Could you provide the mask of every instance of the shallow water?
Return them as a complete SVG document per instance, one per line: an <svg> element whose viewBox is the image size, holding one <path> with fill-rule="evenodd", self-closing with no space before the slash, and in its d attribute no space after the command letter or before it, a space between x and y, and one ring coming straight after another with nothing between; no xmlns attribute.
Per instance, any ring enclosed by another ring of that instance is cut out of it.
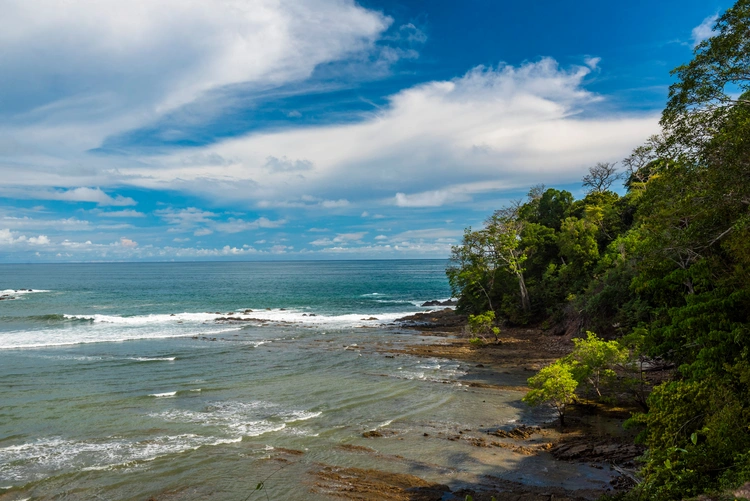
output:
<svg viewBox="0 0 750 501"><path fill-rule="evenodd" d="M0 499L145 499L152 495L169 499L244 499L268 476L265 493L273 499L327 499L314 491L313 471L321 464L375 468L412 474L442 483L459 484L487 474L531 484L569 487L600 486L609 479L605 472L579 465L558 464L543 456L523 456L506 449L474 447L466 441L445 439L469 428L467 434L520 422L535 424L550 418L547 410L532 411L521 405L519 392L467 387L464 383L475 369L455 361L398 356L386 357L382 350L420 341L417 335L387 325L398 316L425 309L416 306L426 300L447 298L450 294L443 272L444 261L402 261L398 262L49 265L0 267L0 289L28 288L41 291L0 302ZM366 439L363 431L382 430L383 438ZM249 322L216 321L227 316L257 319ZM373 451L340 447L345 444L370 447ZM285 457L283 448L305 452Z"/></svg>

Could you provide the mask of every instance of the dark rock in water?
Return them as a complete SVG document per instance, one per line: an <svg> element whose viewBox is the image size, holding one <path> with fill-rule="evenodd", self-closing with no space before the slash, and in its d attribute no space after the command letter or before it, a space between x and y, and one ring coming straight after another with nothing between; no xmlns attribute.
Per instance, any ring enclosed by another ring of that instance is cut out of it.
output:
<svg viewBox="0 0 750 501"><path fill-rule="evenodd" d="M376 430L372 430L363 433L362 436L366 438L377 438L384 437L382 433Z"/></svg>
<svg viewBox="0 0 750 501"><path fill-rule="evenodd" d="M368 317L370 318L366 318L360 319L364 321L369 321L378 320L378 318L374 317Z"/></svg>
<svg viewBox="0 0 750 501"><path fill-rule="evenodd" d="M422 307L439 306L455 306L458 302L454 300L438 301L440 300L431 300L433 301L428 301L424 303L421 305Z"/></svg>
<svg viewBox="0 0 750 501"><path fill-rule="evenodd" d="M254 311L251 309L247 309L243 311L245 312L243 313L250 313Z"/></svg>
<svg viewBox="0 0 750 501"><path fill-rule="evenodd" d="M177 316L174 314L170 314L171 317Z"/></svg>
<svg viewBox="0 0 750 501"><path fill-rule="evenodd" d="M446 308L442 310L423 312L401 318L396 320L396 324L406 328L412 328L424 331L459 331L466 323L466 316L457 314L454 309Z"/></svg>

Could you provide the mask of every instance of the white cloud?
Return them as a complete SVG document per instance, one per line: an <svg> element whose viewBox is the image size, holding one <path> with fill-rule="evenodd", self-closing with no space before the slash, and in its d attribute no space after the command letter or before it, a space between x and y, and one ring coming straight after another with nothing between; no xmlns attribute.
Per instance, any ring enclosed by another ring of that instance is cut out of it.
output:
<svg viewBox="0 0 750 501"><path fill-rule="evenodd" d="M156 210L154 213L163 219L169 224L177 225L177 226L189 229L197 225L212 222L214 217L218 217L218 214L193 207L181 209L174 209L172 208Z"/></svg>
<svg viewBox="0 0 750 501"><path fill-rule="evenodd" d="M408 230L391 237L391 241L408 240L416 239L419 240L452 240L461 237L464 233L460 230L453 230L442 228L427 228L429 229Z"/></svg>
<svg viewBox="0 0 750 501"><path fill-rule="evenodd" d="M325 208L339 208L348 206L351 203L345 199L340 199L338 200L325 200L320 203L321 206Z"/></svg>
<svg viewBox="0 0 750 501"><path fill-rule="evenodd" d="M143 213L138 211L128 209L128 210L102 212L97 213L100 217L119 218L141 218L147 216Z"/></svg>
<svg viewBox="0 0 750 501"><path fill-rule="evenodd" d="M399 207L438 207L452 202L468 200L468 197L448 191L437 190L437 191L426 192L409 195L402 193L397 193L394 199L395 205Z"/></svg>
<svg viewBox="0 0 750 501"><path fill-rule="evenodd" d="M46 246L50 244L50 239L45 235L41 235L34 237L27 237L24 235L14 236L18 234L6 228L7 229L0 229L0 246L26 245L37 246Z"/></svg>
<svg viewBox="0 0 750 501"><path fill-rule="evenodd" d="M347 243L350 242L357 242L361 241L363 237L368 233L366 232L355 232L351 233L341 233L337 234L335 238L327 238L317 239L309 243L315 246L324 246Z"/></svg>
<svg viewBox="0 0 750 501"><path fill-rule="evenodd" d="M405 207L432 207L469 201L472 194L530 186L543 177L548 184L577 181L589 166L599 161L617 161L658 129L658 113L615 114L597 109L603 98L586 90L583 82L592 69L588 66L561 68L550 58L520 66L476 67L458 79L425 83L392 95L388 106L361 123L249 134L212 145L210 150L225 158L235 159L230 165L196 165L186 168L175 154L149 158L150 167L124 167L119 170L131 177L129 182L148 189L178 183L182 189L218 199L240 201L259 200L258 207L295 208L353 199L395 204ZM269 172L265 165L269 157L281 158L291 153L316 165L301 178L285 172Z"/></svg>
<svg viewBox="0 0 750 501"><path fill-rule="evenodd" d="M125 109L129 106L147 104L157 109L164 109L190 101L205 90L241 82L281 83L307 77L317 65L369 49L391 23L390 19L377 12L364 9L351 0L247 0L240 2L229 0L130 0L68 1L61 3L55 0L5 0L0 21L0 44L4 49L0 72L15 76L0 83L0 92L37 110L43 106L48 113L80 108L95 98L110 108Z"/></svg>
<svg viewBox="0 0 750 501"><path fill-rule="evenodd" d="M212 230L207 228L201 228L196 230L195 230L193 234L195 236L206 236L214 233L213 232Z"/></svg>
<svg viewBox="0 0 750 501"><path fill-rule="evenodd" d="M138 203L131 198L118 195L113 197L104 192L101 188L78 187L78 188L63 190L49 190L21 189L13 187L0 188L0 193L4 196L23 199L44 200L52 200L72 202L91 202L96 203L100 206L132 206Z"/></svg>
<svg viewBox="0 0 750 501"><path fill-rule="evenodd" d="M285 224L287 220L283 220L272 221L265 217L261 217L254 221L245 221L241 219L229 218L227 222L217 223L213 223L213 228L217 231L224 233L236 233L244 231L253 230L260 228L277 228Z"/></svg>
<svg viewBox="0 0 750 501"><path fill-rule="evenodd" d="M308 160L289 160L285 155L280 159L269 155L266 160L265 167L272 172L296 172L309 170L313 169L313 163Z"/></svg>
<svg viewBox="0 0 750 501"><path fill-rule="evenodd" d="M346 199L330 200L323 199L309 195L303 195L298 198L290 200L279 200L275 201L267 200L260 200L257 204L258 207L263 208L340 208L349 206L350 202Z"/></svg>
<svg viewBox="0 0 750 501"><path fill-rule="evenodd" d="M718 18L718 14L715 14L704 19L701 24L693 28L691 35L692 43L693 41L693 48L703 41L715 35L713 28Z"/></svg>
<svg viewBox="0 0 750 501"><path fill-rule="evenodd" d="M0 220L0 225L10 229L55 229L65 231L83 231L93 229L89 221L77 219L73 217L61 219L41 219L31 218L27 216L22 217L4 216Z"/></svg>
<svg viewBox="0 0 750 501"><path fill-rule="evenodd" d="M3 0L0 19L0 45L4 49L0 64L0 93L4 98L0 104L0 185L72 187L86 185L113 186L121 177L116 168L129 162L123 158L93 159L84 152L100 147L106 138L149 124L187 103L198 103L199 115L214 116L232 103L225 96L238 88L263 91L307 79L319 65L346 60L368 60L368 56L381 50L376 43L393 21L380 12L365 9L352 0L157 0L100 0L38 1Z"/></svg>
<svg viewBox="0 0 750 501"><path fill-rule="evenodd" d="M120 245L127 248L134 248L138 246L138 243L128 238L122 237L121 237L120 241Z"/></svg>

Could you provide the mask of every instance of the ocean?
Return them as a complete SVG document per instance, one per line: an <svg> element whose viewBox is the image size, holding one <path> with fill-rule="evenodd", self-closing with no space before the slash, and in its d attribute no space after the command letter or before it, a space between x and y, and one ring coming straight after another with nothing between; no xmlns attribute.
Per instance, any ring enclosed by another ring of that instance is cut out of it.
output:
<svg viewBox="0 0 750 501"><path fill-rule="evenodd" d="M429 310L422 302L451 297L443 260L389 261L178 263L136 263L0 265L0 330L0 500L49 499L175 500L214 499L332 499L314 475L325 465L381 469L414 474L441 483L462 482L483 474L506 475L537 485L603 480L596 470L554 463L544 458L527 458L519 478L518 459L509 451L480 451L472 445L425 437L456 433L466 425L503 427L519 421L538 424L551 417L547 409L530 410L519 404L519 392L471 388L462 382L475 368L453 361L399 354L399 347L426 341L417 332L401 329L392 322L407 314ZM543 479L532 475L536 468L557 469ZM363 432L380 429L383 438L364 439ZM508 384L523 385L523 378L508 375Z"/></svg>

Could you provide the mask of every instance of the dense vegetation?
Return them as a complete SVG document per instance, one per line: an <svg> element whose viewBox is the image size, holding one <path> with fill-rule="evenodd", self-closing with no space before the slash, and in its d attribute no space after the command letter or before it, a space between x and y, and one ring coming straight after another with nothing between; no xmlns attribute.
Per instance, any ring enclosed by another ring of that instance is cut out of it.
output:
<svg viewBox="0 0 750 501"><path fill-rule="evenodd" d="M641 474L644 482L631 495L645 499L667 500L682 499L750 481L750 0L740 0L717 20L716 35L696 47L693 61L672 71L677 78L662 116L662 134L651 138L622 162L625 171L620 174L614 164L597 164L584 179L586 195L577 201L568 191L533 187L526 198L493 213L480 230L467 229L461 245L454 247L448 276L461 311L478 315L490 310L509 324L524 324L542 321L542 326L578 334L589 330L630 348L631 353L674 364L677 368L671 380L654 388L643 404L644 412L633 419L645 427L639 438L649 447ZM563 409L572 384L583 379L569 360L537 377L539 390L547 380L562 382L555 387ZM621 197L610 188L622 178L626 192Z"/></svg>

